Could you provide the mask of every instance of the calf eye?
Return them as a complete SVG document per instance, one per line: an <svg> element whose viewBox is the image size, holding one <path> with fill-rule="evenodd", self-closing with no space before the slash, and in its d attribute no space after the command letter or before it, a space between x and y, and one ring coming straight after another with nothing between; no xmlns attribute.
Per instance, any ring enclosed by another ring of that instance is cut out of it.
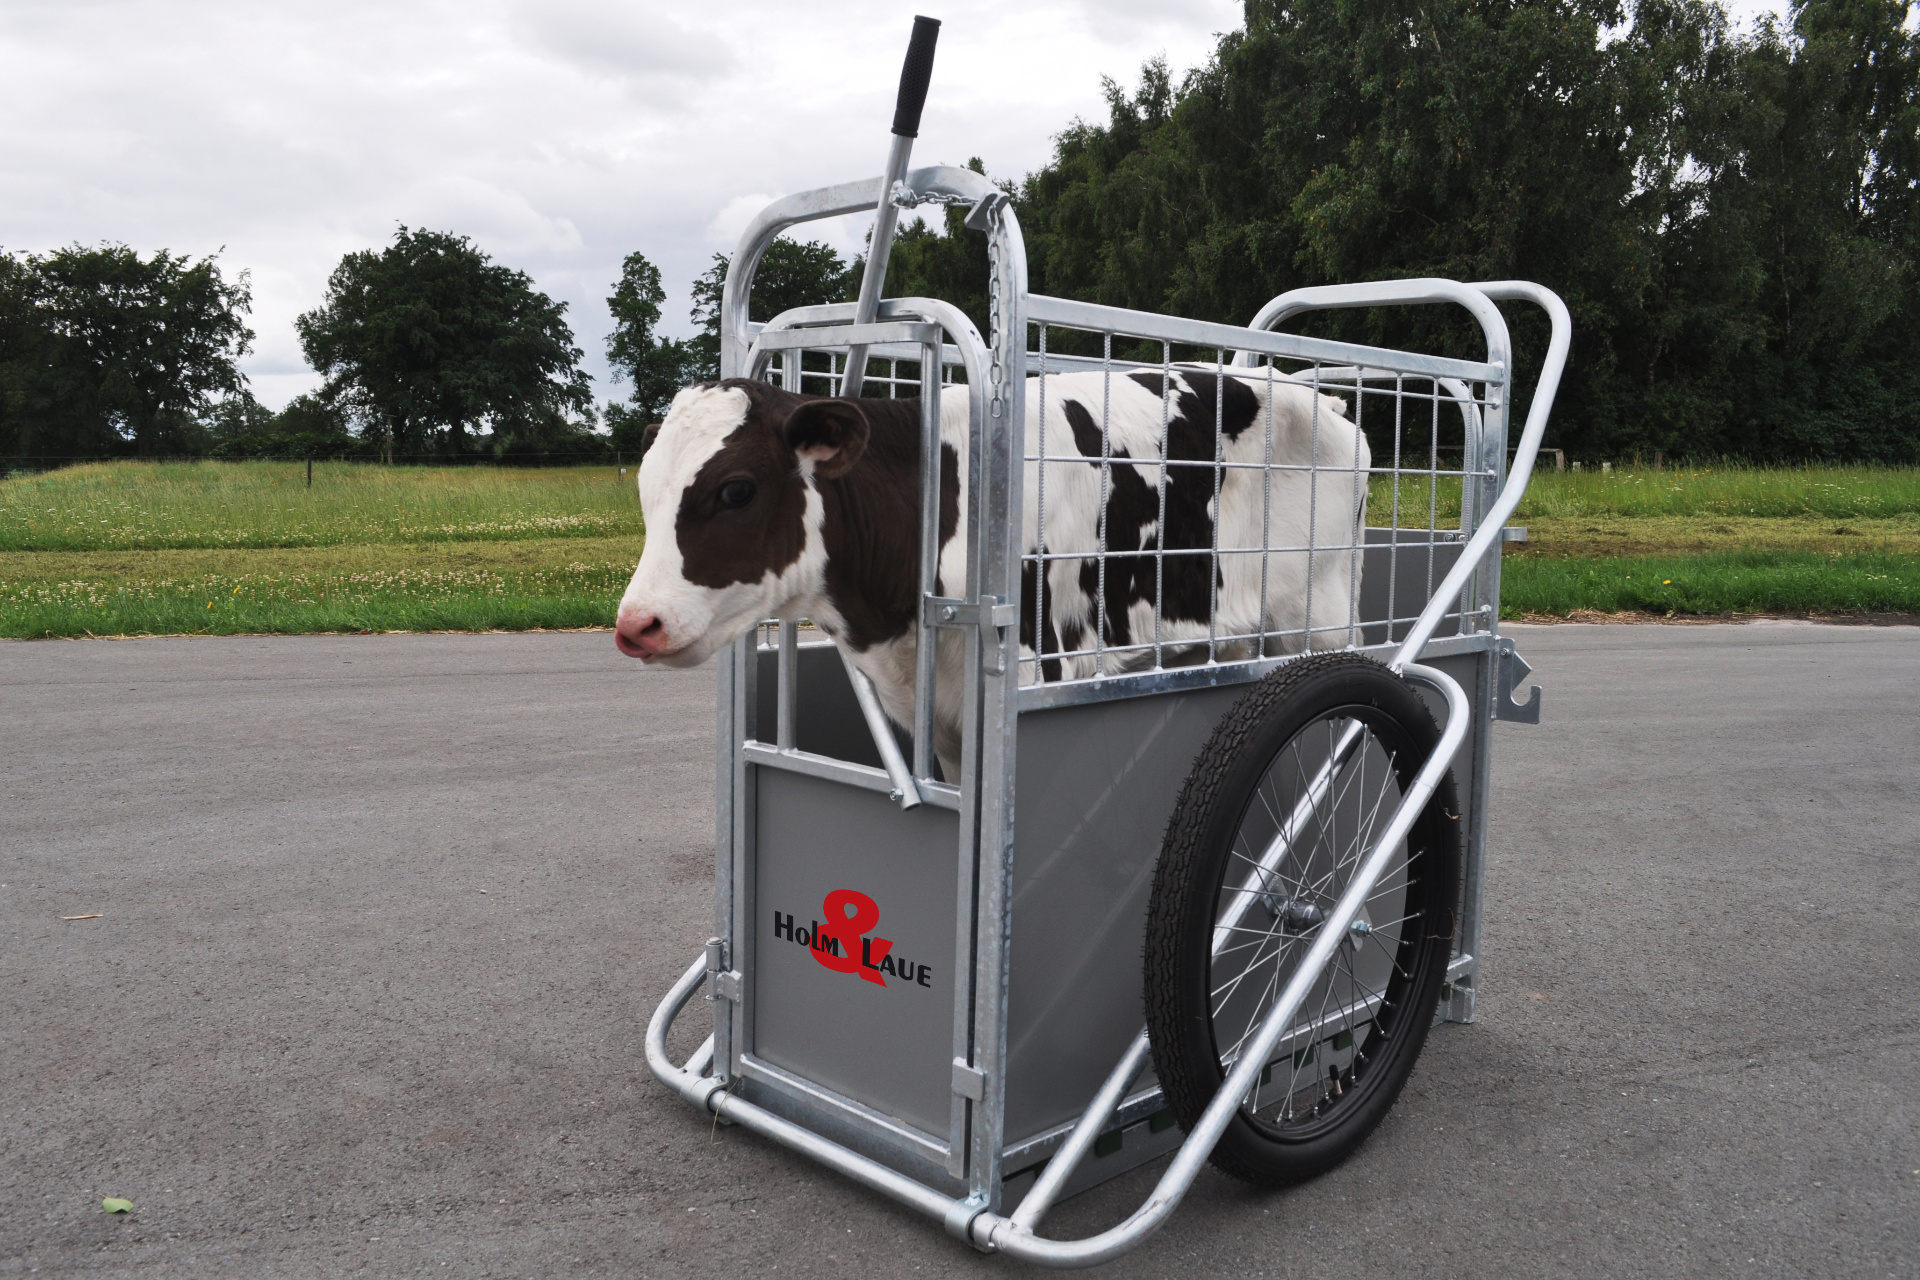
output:
<svg viewBox="0 0 1920 1280"><path fill-rule="evenodd" d="M743 508L752 501L756 493L756 487L752 481L741 479L727 481L718 491L718 499L722 507L733 509Z"/></svg>

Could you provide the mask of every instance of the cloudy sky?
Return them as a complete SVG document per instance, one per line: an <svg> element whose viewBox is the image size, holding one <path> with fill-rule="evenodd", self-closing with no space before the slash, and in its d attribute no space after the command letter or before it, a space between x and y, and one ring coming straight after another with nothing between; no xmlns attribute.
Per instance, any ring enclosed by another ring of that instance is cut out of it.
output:
<svg viewBox="0 0 1920 1280"><path fill-rule="evenodd" d="M659 265L670 290L668 327L686 333L686 285L772 196L879 172L913 5L867 0L739 0L707 5L639 0L332 0L331 4L223 0L8 0L0 10L0 247L18 252L108 241L198 255L222 250L224 265L252 272L256 349L246 366L258 398L275 408L318 381L301 358L291 320L320 302L327 275L344 252L384 244L398 223L462 233L569 305L569 318L605 396L606 297L623 255L638 248ZM1020 176L1047 160L1053 135L1075 116L1099 117L1103 74L1131 85L1143 60L1162 53L1177 70L1204 60L1216 33L1238 25L1236 0L922 0L945 23L915 162L960 162L979 154L993 176ZM860 245L864 222L825 230L844 251Z"/></svg>

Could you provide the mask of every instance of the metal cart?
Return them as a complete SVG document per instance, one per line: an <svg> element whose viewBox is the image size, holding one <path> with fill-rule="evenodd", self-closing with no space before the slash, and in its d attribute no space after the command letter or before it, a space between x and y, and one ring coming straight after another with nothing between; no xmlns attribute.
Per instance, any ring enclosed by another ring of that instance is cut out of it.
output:
<svg viewBox="0 0 1920 1280"><path fill-rule="evenodd" d="M940 166L908 171L898 143L886 176L779 199L741 237L723 296L722 372L808 391L918 394L922 428L921 617L911 733L889 723L866 677L792 621L760 626L719 658L715 935L655 1011L646 1037L650 1069L689 1101L939 1219L960 1240L1050 1266L1091 1265L1128 1251L1167 1218L1209 1156L1244 1178L1285 1184L1338 1162L1385 1113L1434 1022L1474 1020L1493 720L1538 721L1540 694L1513 700L1527 667L1498 628L1500 549L1536 456L1570 341L1567 308L1539 285L1420 279L1298 290L1274 299L1245 329L1031 294L1019 222L1004 193L975 172ZM1183 484L1258 486L1265 506L1257 539L1192 547L1093 544L1050 548L1044 522L1070 468L1092 468L1102 488L1139 481L1161 501ZM881 260L860 303L802 308L754 325L746 306L756 267L773 238L798 224L879 207ZM894 211L929 202L961 204L990 247L989 333L941 300L877 297ZM1071 385L1159 387L1164 422L1214 419L1209 443L1180 452L1162 429L1157 458L1119 450L1103 410L1095 444L1064 447L1058 400ZM1473 358L1369 347L1279 331L1311 311L1456 306L1478 326ZM1112 1230L1075 1242L1036 1234L1057 1199L1177 1149L1149 1200ZM962 469L966 579L936 592L941 404L964 399L970 431ZM1337 400L1352 428L1315 416L1311 443L1365 433L1370 462L1275 452L1273 405L1303 387ZM1258 561L1262 576L1305 572L1306 613L1236 631L1220 606L1225 582ZM1511 464L1508 441L1515 371L1502 300L1544 308L1552 334ZM958 777L935 760L936 641L960 649ZM1366 493L1339 539L1291 541L1282 506ZM1048 584L1092 582L1101 621L1075 638L1048 632ZM1213 582L1203 631L1162 626L1164 590L1183 571ZM1266 397L1266 453L1246 462L1260 414L1226 447L1228 381ZM674 1019L703 990L714 1011L712 1035L683 1063L665 1048ZM1154 586L1127 629L1105 615L1109 573ZM1349 599L1314 599L1312 584L1344 560Z"/></svg>

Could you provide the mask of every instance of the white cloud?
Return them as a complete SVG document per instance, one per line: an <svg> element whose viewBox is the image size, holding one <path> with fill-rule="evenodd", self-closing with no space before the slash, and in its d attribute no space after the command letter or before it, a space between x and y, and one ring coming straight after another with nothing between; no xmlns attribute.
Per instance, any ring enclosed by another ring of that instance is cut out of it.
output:
<svg viewBox="0 0 1920 1280"><path fill-rule="evenodd" d="M5 248L35 250L107 240L197 254L224 249L223 264L252 272L258 340L247 366L262 399L275 405L312 385L292 330L293 317L321 302L327 276L343 253L388 242L398 222L464 234L561 300L596 372L610 319L603 304L626 252L642 250L663 270L671 331L686 333L687 285L772 194L878 172L912 9L876 0L741 0L705 8L653 0L339 0L327 5L221 0L12 0L0 13L0 214ZM995 175L1019 176L1047 160L1053 136L1075 116L1103 114L1102 75L1130 83L1144 59L1164 52L1177 69L1200 62L1240 10L1231 0L1166 5L1159 0L966 0L948 5L916 162L984 160ZM857 252L867 223L845 218L801 232Z"/></svg>
<svg viewBox="0 0 1920 1280"><path fill-rule="evenodd" d="M745 195L737 196L728 201L707 225L708 236L732 248L755 216L777 197L772 193L756 192Z"/></svg>

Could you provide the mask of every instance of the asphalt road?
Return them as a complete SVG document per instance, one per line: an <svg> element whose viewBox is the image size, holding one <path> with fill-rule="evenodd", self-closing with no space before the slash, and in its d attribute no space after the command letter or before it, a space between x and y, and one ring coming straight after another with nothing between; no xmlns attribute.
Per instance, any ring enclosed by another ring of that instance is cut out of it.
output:
<svg viewBox="0 0 1920 1280"><path fill-rule="evenodd" d="M0 1275L645 1277L1006 1275L1018 1264L973 1254L928 1223L750 1135L712 1125L649 1078L640 1044L648 1012L711 930L710 674L646 670L618 656L606 635L537 635L0 643ZM1916 1275L1920 1250L1920 629L1759 625L1526 628L1520 642L1547 690L1545 724L1499 728L1480 1022L1437 1029L1403 1101L1353 1161L1305 1189L1258 1194L1208 1172L1163 1231L1107 1275ZM1129 1211L1158 1170L1151 1166L1061 1206L1051 1232L1092 1231ZM102 1195L132 1199L132 1215L102 1214Z"/></svg>

